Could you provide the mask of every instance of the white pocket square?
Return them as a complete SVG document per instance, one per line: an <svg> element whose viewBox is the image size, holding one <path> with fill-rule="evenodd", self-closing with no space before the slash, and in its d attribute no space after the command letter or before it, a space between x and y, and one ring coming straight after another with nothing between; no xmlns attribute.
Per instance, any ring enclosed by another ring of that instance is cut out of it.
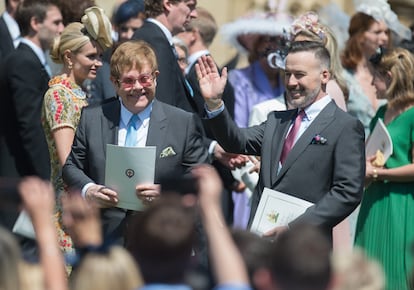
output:
<svg viewBox="0 0 414 290"><path fill-rule="evenodd" d="M165 148L164 148L160 154L160 158L164 158L169 156L173 156L177 154L176 153L172 147L170 146Z"/></svg>

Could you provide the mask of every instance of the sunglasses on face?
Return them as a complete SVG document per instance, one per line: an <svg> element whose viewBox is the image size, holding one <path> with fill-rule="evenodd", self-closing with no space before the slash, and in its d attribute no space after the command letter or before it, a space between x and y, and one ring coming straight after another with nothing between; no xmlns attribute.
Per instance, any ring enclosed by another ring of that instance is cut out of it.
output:
<svg viewBox="0 0 414 290"><path fill-rule="evenodd" d="M137 82L143 87L149 87L153 84L154 78L154 74L152 73L142 73L144 74L140 74L137 78L126 77L118 80L118 81L122 86L125 89L132 89L135 85Z"/></svg>

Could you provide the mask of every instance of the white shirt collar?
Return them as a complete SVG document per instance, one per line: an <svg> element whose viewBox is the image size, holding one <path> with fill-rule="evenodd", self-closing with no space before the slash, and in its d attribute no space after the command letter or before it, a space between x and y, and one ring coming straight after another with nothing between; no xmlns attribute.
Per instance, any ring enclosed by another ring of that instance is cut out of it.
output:
<svg viewBox="0 0 414 290"><path fill-rule="evenodd" d="M11 18L10 14L6 11L5 10L2 16L5 22L9 32L11 36L14 43L14 46L17 47L20 41L20 30L18 25L15 19L12 16Z"/></svg>
<svg viewBox="0 0 414 290"><path fill-rule="evenodd" d="M42 65L44 65L46 64L46 60L45 53L42 49L30 40L26 38L22 38L21 41L21 43L23 43L29 46L35 53L39 59Z"/></svg>
<svg viewBox="0 0 414 290"><path fill-rule="evenodd" d="M160 28L167 38L171 46L172 45L173 45L172 37L172 33L167 29L167 27L157 20L153 18L147 18L146 21L151 22L158 26Z"/></svg>
<svg viewBox="0 0 414 290"><path fill-rule="evenodd" d="M306 114L306 118L310 121L311 121L316 118L319 114L332 100L332 99L329 95L325 95L325 96L313 103L311 105L304 109L304 110Z"/></svg>
<svg viewBox="0 0 414 290"><path fill-rule="evenodd" d="M197 52L196 52L189 56L188 59L188 65L185 70L185 74L188 74L191 68L197 61L201 56L210 54L209 50L202 50Z"/></svg>

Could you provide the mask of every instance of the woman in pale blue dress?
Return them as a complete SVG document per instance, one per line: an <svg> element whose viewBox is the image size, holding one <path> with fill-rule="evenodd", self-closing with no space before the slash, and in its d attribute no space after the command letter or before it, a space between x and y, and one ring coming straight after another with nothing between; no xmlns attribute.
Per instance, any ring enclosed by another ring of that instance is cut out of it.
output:
<svg viewBox="0 0 414 290"><path fill-rule="evenodd" d="M349 98L347 102L347 109L350 114L358 118L364 125L366 137L369 133L369 125L378 108L384 101L377 100L376 95L376 90L372 83L374 70L372 65L369 60L379 50L380 46L387 46L389 41L388 32L385 28L384 21L377 21L374 17L358 11L351 19L348 31L349 33L349 38L346 44L342 57L342 64L345 69L344 76L349 89Z"/></svg>

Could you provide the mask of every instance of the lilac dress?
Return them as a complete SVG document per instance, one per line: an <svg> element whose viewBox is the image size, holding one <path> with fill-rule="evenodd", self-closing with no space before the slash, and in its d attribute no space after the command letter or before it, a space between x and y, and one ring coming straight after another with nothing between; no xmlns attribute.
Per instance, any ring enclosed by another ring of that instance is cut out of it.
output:
<svg viewBox="0 0 414 290"><path fill-rule="evenodd" d="M253 106L264 101L278 97L284 93L284 87L282 78L279 75L279 86L273 89L265 73L261 67L259 61L256 61L246 68L240 69L234 69L229 72L228 78L234 89L235 103L234 114L236 123L240 127L248 127L249 116Z"/></svg>
<svg viewBox="0 0 414 290"><path fill-rule="evenodd" d="M279 86L275 88L272 87L258 60L246 68L240 69L234 69L229 72L228 78L234 89L235 104L234 111L234 116L236 124L240 127L248 127L251 110L255 105L267 100L274 99L280 96L284 93L284 89L283 80L279 74ZM233 192L234 208L234 221L233 226L237 228L246 228L250 213L250 201L247 193L245 192L239 193Z"/></svg>

